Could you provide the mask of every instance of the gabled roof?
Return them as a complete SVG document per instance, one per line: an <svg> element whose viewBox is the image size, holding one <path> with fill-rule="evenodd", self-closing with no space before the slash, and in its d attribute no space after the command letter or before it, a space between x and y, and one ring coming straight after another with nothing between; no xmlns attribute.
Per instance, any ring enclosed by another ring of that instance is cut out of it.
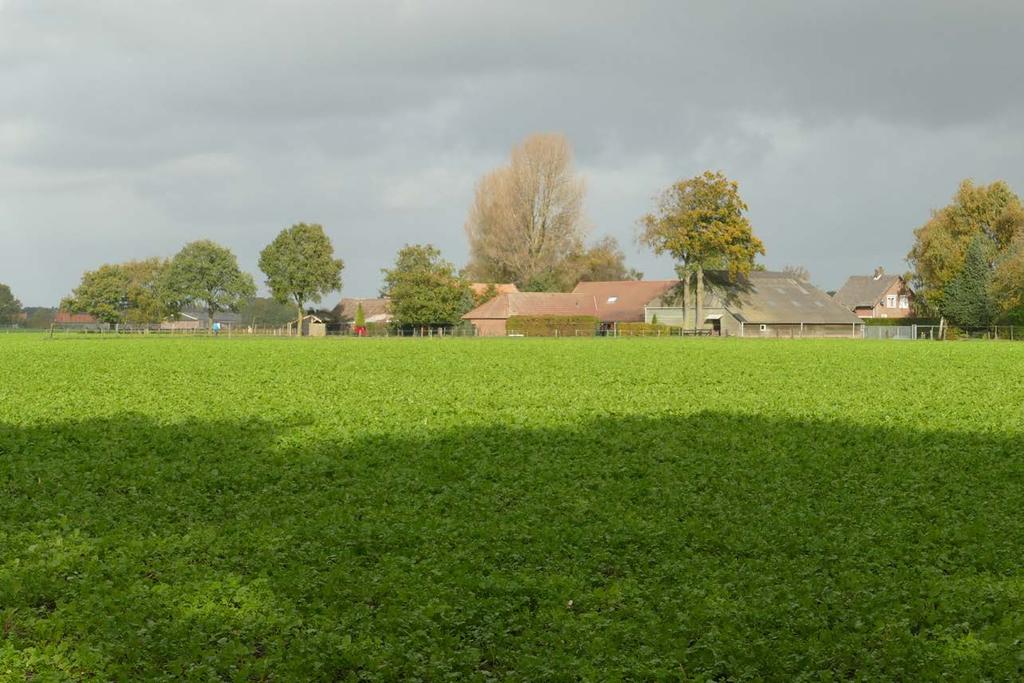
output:
<svg viewBox="0 0 1024 683"><path fill-rule="evenodd" d="M785 273L768 271L752 271L746 276L730 277L728 271L706 271L706 290L704 304L705 311L723 308L731 313L739 322L761 324L843 324L862 323L860 319L849 310L838 304L824 292L809 283L796 279ZM678 300L668 304L660 300L651 302L652 306L666 305L679 307ZM674 300L676 292L670 292Z"/></svg>
<svg viewBox="0 0 1024 683"><path fill-rule="evenodd" d="M180 311L178 319L197 321L201 324L205 324L210 320L206 310L191 308L185 308ZM237 324L241 322L241 317L239 313L231 311L215 311L213 315L214 322Z"/></svg>
<svg viewBox="0 0 1024 683"><path fill-rule="evenodd" d="M872 276L850 276L846 282L835 294L833 298L837 303L851 309L859 307L873 307L879 303L887 291L895 284L902 282L902 278L898 275L887 275L883 274L878 277Z"/></svg>
<svg viewBox="0 0 1024 683"><path fill-rule="evenodd" d="M593 297L585 294L573 293L518 292L501 294L462 316L463 319L506 319L513 316L534 316L541 315L564 316L580 315L597 316L598 312Z"/></svg>
<svg viewBox="0 0 1024 683"><path fill-rule="evenodd" d="M768 271L754 271L731 282L726 271L714 271L710 279L719 283L714 292L721 297L725 307L741 322L761 324L844 324L863 323L856 315L837 303L824 292L805 281L796 279L785 273Z"/></svg>
<svg viewBox="0 0 1024 683"><path fill-rule="evenodd" d="M497 294L514 293L520 292L514 283L491 283L475 282L470 284L470 287L473 294L478 296L483 294L493 285Z"/></svg>
<svg viewBox="0 0 1024 683"><path fill-rule="evenodd" d="M581 282L574 288L574 293L590 295L595 298L599 319L603 322L643 322L645 318L645 307L653 300L661 296L677 284L677 280L658 280L654 281L628 280L620 281Z"/></svg>
<svg viewBox="0 0 1024 683"><path fill-rule="evenodd" d="M390 320L390 313L388 307L390 302L389 298L343 298L332 312L339 321L353 321L358 307L362 303L364 316L367 322L385 322Z"/></svg>

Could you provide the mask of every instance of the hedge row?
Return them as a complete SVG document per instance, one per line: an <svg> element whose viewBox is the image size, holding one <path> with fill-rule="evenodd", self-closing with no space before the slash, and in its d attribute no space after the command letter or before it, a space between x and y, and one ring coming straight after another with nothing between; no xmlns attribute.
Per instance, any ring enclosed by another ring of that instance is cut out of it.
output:
<svg viewBox="0 0 1024 683"><path fill-rule="evenodd" d="M674 334L679 334L680 327L656 323L628 322L623 322L616 325L617 334L624 336L668 336Z"/></svg>
<svg viewBox="0 0 1024 683"><path fill-rule="evenodd" d="M512 316L507 320L506 329L509 334L522 334L526 336L595 336L600 321L594 316Z"/></svg>

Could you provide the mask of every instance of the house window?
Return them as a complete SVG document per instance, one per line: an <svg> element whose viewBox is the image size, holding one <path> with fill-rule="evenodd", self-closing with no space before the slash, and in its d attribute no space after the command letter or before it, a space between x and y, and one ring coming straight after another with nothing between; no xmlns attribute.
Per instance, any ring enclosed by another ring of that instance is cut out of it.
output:
<svg viewBox="0 0 1024 683"><path fill-rule="evenodd" d="M760 332L761 330L763 332L768 330L767 324L760 324Z"/></svg>
<svg viewBox="0 0 1024 683"><path fill-rule="evenodd" d="M902 309L909 309L909 296L905 295L901 295L899 298L899 307Z"/></svg>
<svg viewBox="0 0 1024 683"><path fill-rule="evenodd" d="M886 296L886 308L897 308L897 295L891 294Z"/></svg>
<svg viewBox="0 0 1024 683"><path fill-rule="evenodd" d="M609 296L607 300L607 303L612 304L617 302L618 298L617 296Z"/></svg>

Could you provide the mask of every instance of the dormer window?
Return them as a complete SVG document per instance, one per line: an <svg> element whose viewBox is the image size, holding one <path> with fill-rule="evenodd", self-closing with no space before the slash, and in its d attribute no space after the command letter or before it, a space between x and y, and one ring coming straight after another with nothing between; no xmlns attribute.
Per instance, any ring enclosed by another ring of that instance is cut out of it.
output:
<svg viewBox="0 0 1024 683"><path fill-rule="evenodd" d="M609 304L613 304L617 302L619 297L615 296L609 296L607 300L608 305Z"/></svg>

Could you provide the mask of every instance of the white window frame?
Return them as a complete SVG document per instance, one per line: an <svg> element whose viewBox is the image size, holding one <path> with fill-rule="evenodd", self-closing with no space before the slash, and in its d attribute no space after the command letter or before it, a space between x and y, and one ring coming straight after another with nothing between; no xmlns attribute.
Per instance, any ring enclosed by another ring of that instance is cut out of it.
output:
<svg viewBox="0 0 1024 683"><path fill-rule="evenodd" d="M899 309L909 309L909 295L900 295L899 300Z"/></svg>
<svg viewBox="0 0 1024 683"><path fill-rule="evenodd" d="M893 309L897 308L897 304L898 300L896 294L887 294L886 297L886 308Z"/></svg>

